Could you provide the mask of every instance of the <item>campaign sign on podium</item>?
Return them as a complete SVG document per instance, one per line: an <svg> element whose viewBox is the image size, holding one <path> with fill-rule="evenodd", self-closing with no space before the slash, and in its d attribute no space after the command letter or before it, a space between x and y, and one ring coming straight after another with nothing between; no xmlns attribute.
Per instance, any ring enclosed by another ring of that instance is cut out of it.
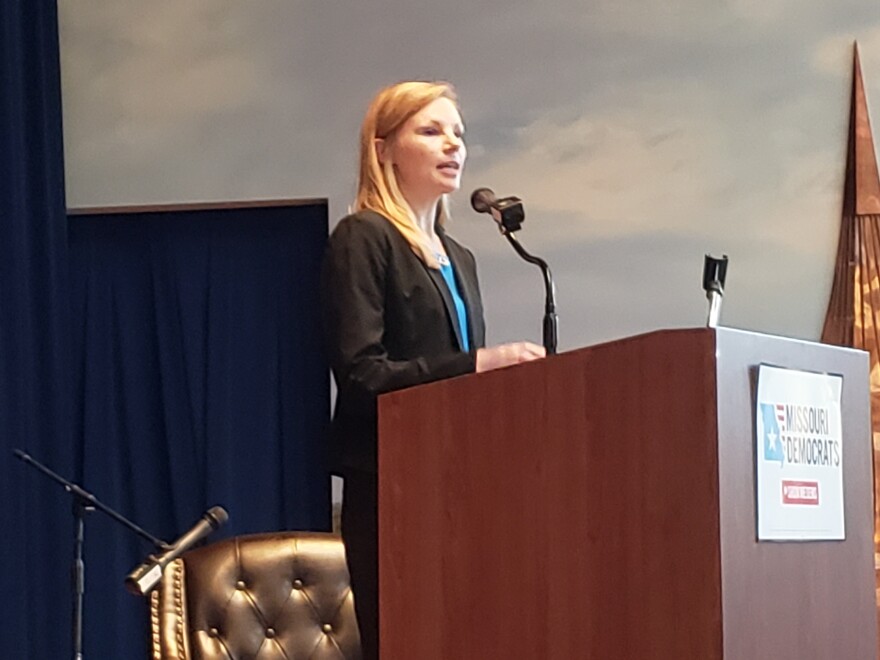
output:
<svg viewBox="0 0 880 660"><path fill-rule="evenodd" d="M843 472L844 454L841 413L842 376L781 368L763 364L758 369L756 408L756 453L758 540L796 541L845 540Z"/></svg>

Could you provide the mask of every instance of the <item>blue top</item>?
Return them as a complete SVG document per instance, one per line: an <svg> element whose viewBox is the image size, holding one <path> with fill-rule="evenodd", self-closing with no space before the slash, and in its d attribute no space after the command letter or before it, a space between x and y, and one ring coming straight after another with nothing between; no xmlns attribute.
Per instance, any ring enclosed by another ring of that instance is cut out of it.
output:
<svg viewBox="0 0 880 660"><path fill-rule="evenodd" d="M439 259L441 272L453 299L456 314L462 340L462 345L465 352L469 352L469 344L467 311L463 299L460 294L452 266L448 259L444 257Z"/></svg>

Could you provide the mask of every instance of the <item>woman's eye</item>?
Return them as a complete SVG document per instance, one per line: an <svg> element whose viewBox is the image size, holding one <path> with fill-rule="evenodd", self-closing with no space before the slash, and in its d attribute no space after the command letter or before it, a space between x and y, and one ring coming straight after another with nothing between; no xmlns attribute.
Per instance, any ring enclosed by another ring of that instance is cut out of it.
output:
<svg viewBox="0 0 880 660"><path fill-rule="evenodd" d="M435 135L439 135L440 131L435 127L423 127L419 132L423 135L433 136Z"/></svg>

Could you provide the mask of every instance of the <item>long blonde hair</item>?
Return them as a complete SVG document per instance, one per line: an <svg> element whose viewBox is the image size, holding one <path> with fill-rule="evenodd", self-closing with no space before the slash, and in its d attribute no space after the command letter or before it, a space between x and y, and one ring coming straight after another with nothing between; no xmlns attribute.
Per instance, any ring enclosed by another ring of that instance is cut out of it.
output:
<svg viewBox="0 0 880 660"><path fill-rule="evenodd" d="M358 189L354 207L355 211L372 210L386 217L404 237L414 252L428 267L439 268L439 263L427 237L417 226L412 212L399 187L393 164L387 160L382 164L377 153L376 140L393 138L395 133L411 117L433 101L442 98L447 98L458 106L458 98L451 83L411 81L398 83L382 89L373 99L364 118L360 135L360 155ZM440 200L437 212L437 222L443 224L448 217L448 201L444 194Z"/></svg>

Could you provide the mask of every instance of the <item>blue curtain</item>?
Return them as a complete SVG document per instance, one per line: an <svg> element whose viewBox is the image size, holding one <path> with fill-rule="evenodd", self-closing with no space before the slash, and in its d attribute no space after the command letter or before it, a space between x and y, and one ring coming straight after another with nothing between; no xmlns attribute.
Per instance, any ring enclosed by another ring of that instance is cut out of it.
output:
<svg viewBox="0 0 880 660"><path fill-rule="evenodd" d="M322 350L317 298L320 263L327 234L327 204L166 211L146 213L73 215L70 220L70 284L73 306L74 438L83 463L80 477L89 490L168 542L186 530L213 504L227 508L231 519L217 536L283 529L329 529L330 497L321 440L329 415L329 376ZM122 578L152 547L103 516L93 515L87 526L86 650L95 658L145 658L147 625L146 603L122 591Z"/></svg>
<svg viewBox="0 0 880 660"><path fill-rule="evenodd" d="M56 4L54 0L0 2L0 503L0 592L4 600L0 637L3 658L42 660L72 657L70 626L72 522L70 497L59 487L12 457L12 448L22 448L168 541L187 529L209 505L222 504L231 512L226 535L282 528L327 529L330 503L320 441L329 412L327 368L320 350L316 311L318 265L327 233L326 205L223 211L198 214L74 217L69 235L65 208ZM93 660L147 658L146 603L122 591L122 577L152 549L98 512L86 520L84 656Z"/></svg>
<svg viewBox="0 0 880 660"><path fill-rule="evenodd" d="M70 434L67 251L56 5L54 0L0 2L0 528L5 536L0 545L0 589L4 602L0 625L3 657L19 659L71 658L69 627L70 562L72 526L67 494L12 457L12 448L22 448L58 468L71 471L76 468Z"/></svg>

